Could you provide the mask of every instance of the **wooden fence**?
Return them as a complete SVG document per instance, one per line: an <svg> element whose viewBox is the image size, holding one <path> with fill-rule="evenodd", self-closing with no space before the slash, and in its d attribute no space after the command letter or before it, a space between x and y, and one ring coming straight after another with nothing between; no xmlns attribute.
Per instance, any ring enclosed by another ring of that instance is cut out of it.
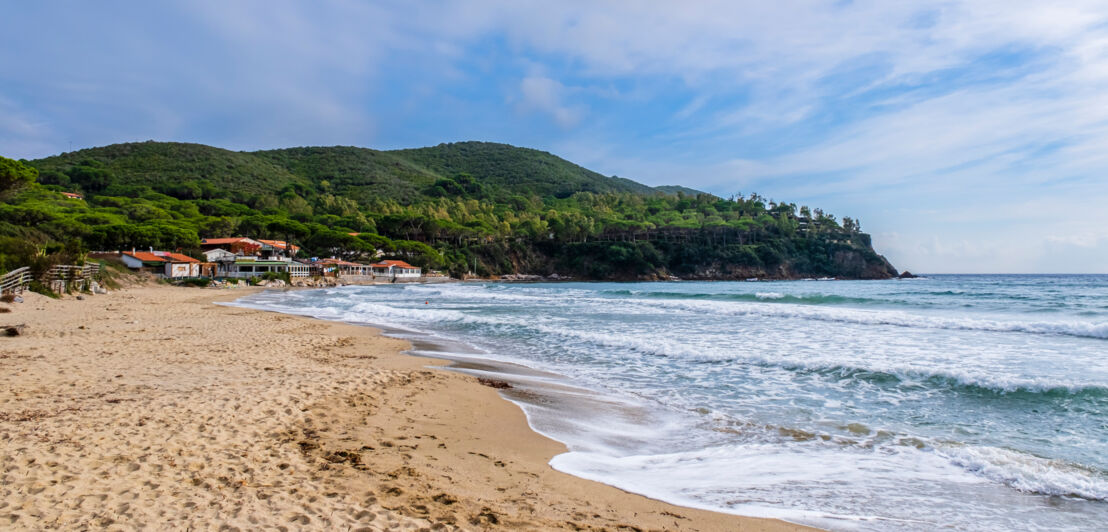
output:
<svg viewBox="0 0 1108 532"><path fill-rule="evenodd" d="M50 290L60 293L75 290L81 291L91 288L91 283L100 273L100 263L88 263L82 266L72 265L55 265L44 274L42 281L49 286Z"/></svg>
<svg viewBox="0 0 1108 532"><path fill-rule="evenodd" d="M100 263L89 263L81 266L73 265L58 265L49 269L39 280L48 286L54 292L66 292L74 290L83 291L91 288L91 284L100 274ZM18 294L28 289L30 284L34 279L29 267L22 267L0 276L0 294Z"/></svg>
<svg viewBox="0 0 1108 532"><path fill-rule="evenodd" d="M22 267L0 276L0 294L20 294L28 288L32 278L29 267Z"/></svg>

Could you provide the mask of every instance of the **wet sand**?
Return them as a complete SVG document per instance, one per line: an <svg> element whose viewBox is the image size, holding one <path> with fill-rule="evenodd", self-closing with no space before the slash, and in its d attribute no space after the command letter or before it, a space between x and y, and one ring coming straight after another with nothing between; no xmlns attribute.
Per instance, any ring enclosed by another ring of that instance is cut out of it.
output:
<svg viewBox="0 0 1108 532"><path fill-rule="evenodd" d="M0 339L0 529L94 528L336 530L381 529L644 530L800 530L805 528L775 520L739 517L678 507L554 471L547 462L565 447L530 430L521 409L472 376L428 367L447 363L402 354L409 343L379 335L375 329L217 305L248 292L147 286L78 299L52 300L32 293L0 318L0 322L27 324L23 336Z"/></svg>

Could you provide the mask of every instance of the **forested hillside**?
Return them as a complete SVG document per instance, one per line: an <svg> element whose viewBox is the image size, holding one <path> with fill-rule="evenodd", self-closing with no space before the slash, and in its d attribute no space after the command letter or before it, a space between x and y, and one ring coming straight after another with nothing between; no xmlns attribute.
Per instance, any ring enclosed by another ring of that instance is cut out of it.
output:
<svg viewBox="0 0 1108 532"><path fill-rule="evenodd" d="M34 175L25 186L13 185L0 210L0 269L9 269L32 257L78 258L85 251L155 247L197 253L199 238L237 235L291 240L301 245L309 255L366 258L375 249L428 268L448 270L457 276L475 268L478 275L553 274L589 279L807 277L885 278L897 273L872 247L856 221L753 195L721 198L682 187L649 187L627 179L603 176L545 152L493 143L465 142L418 149L383 151L350 147L293 148L246 153L193 144L142 142L87 149L34 161L8 161L2 168ZM82 194L84 199L68 199L62 192Z"/></svg>

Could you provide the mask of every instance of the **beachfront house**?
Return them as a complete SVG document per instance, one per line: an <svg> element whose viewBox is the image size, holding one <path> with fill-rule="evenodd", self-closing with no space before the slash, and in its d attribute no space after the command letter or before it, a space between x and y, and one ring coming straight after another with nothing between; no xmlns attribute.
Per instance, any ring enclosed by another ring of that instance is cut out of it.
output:
<svg viewBox="0 0 1108 532"><path fill-rule="evenodd" d="M235 255L246 256L256 256L260 255L263 244L256 240L244 237L233 237L229 238L214 238L202 239L200 246L204 253L218 249L226 251Z"/></svg>
<svg viewBox="0 0 1108 532"><path fill-rule="evenodd" d="M310 276L310 268L308 264L293 260L264 260L256 257L246 256L236 258L231 262L221 263L220 273L221 277L241 278L260 277L270 273L287 273L292 278Z"/></svg>
<svg viewBox="0 0 1108 532"><path fill-rule="evenodd" d="M262 246L260 252L261 256L269 260L281 260L294 258L299 252L299 247L284 241L258 239Z"/></svg>
<svg viewBox="0 0 1108 532"><path fill-rule="evenodd" d="M310 264L317 275L328 277L338 277L350 280L369 280L373 279L373 273L370 265L351 262L336 258L327 258L314 261Z"/></svg>
<svg viewBox="0 0 1108 532"><path fill-rule="evenodd" d="M271 273L286 273L292 278L310 276L310 265L292 259L300 248L284 241L252 239L244 237L202 239L201 243L206 259L218 265L216 277L242 278L259 277Z"/></svg>
<svg viewBox="0 0 1108 532"><path fill-rule="evenodd" d="M221 262L233 262L236 257L235 253L220 248L217 248L206 251L204 251L203 254L208 262L218 263Z"/></svg>
<svg viewBox="0 0 1108 532"><path fill-rule="evenodd" d="M383 277L394 279L417 279L421 277L421 268L413 266L403 261L397 260L386 260L370 265L374 276Z"/></svg>
<svg viewBox="0 0 1108 532"><path fill-rule="evenodd" d="M122 252L120 256L126 266L132 269L145 271L169 278L177 278L198 277L203 274L203 262L179 253L152 250L145 252Z"/></svg>

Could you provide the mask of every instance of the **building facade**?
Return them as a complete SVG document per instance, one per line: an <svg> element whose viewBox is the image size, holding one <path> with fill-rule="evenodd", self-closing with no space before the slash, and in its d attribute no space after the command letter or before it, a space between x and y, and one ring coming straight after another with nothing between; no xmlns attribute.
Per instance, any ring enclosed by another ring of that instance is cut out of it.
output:
<svg viewBox="0 0 1108 532"><path fill-rule="evenodd" d="M177 278L200 277L203 273L203 263L196 259L177 253L151 250L146 252L122 252L120 256L126 266L132 269L147 271L156 275L168 278Z"/></svg>

